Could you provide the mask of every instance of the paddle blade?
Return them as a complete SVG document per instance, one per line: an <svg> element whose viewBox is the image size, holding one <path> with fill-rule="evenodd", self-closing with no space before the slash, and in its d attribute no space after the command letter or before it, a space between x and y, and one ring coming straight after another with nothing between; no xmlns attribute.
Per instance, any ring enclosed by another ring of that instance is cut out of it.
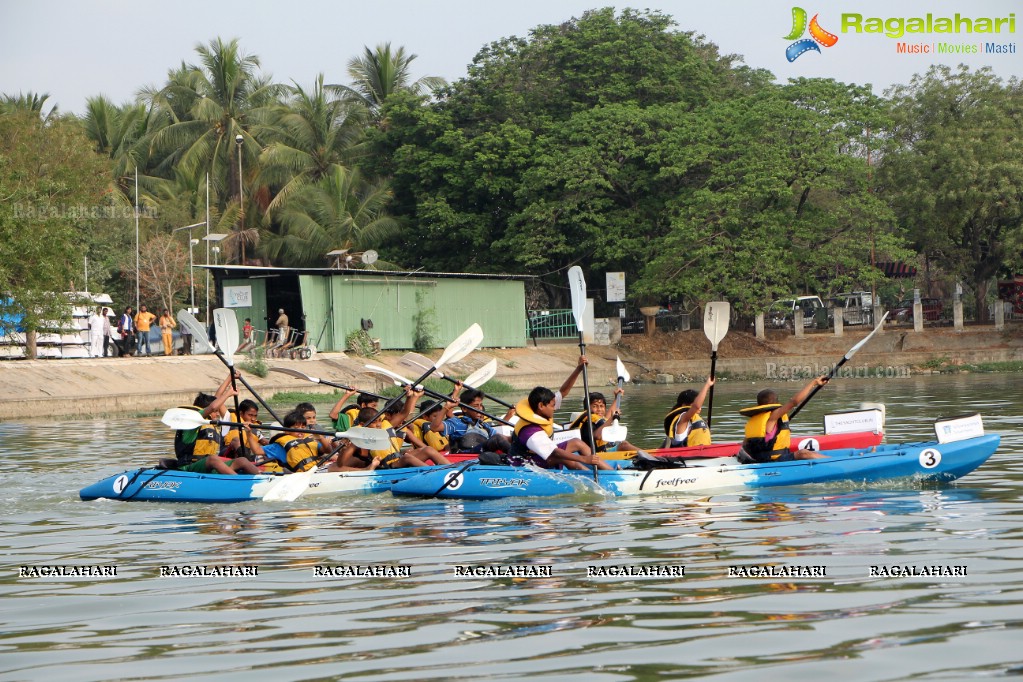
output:
<svg viewBox="0 0 1023 682"><path fill-rule="evenodd" d="M228 361L228 366L233 366L233 357L238 347L240 341L237 318L233 310L225 308L214 309L214 324L216 331L217 342Z"/></svg>
<svg viewBox="0 0 1023 682"><path fill-rule="evenodd" d="M275 479L268 491L262 497L262 501L294 501L309 488L315 468L312 468L306 471L285 475Z"/></svg>
<svg viewBox="0 0 1023 682"><path fill-rule="evenodd" d="M389 378L397 385L411 385L413 381L386 368L370 364L363 365L367 371L385 376Z"/></svg>
<svg viewBox="0 0 1023 682"><path fill-rule="evenodd" d="M358 447L370 450L385 450L391 448L393 445L390 438L385 430L361 426L350 427L347 431L337 433L336 437L345 438L349 440Z"/></svg>
<svg viewBox="0 0 1023 682"><path fill-rule="evenodd" d="M622 442L627 438L628 428L615 422L611 424L604 426L601 437L604 441L611 442Z"/></svg>
<svg viewBox="0 0 1023 682"><path fill-rule="evenodd" d="M448 346L437 361L430 367L435 371L448 362L456 362L463 358L479 346L484 337L482 329L478 323L474 323Z"/></svg>
<svg viewBox="0 0 1023 682"><path fill-rule="evenodd" d="M165 425L175 430L190 430L209 423L198 411L186 408L170 408L164 414L161 420Z"/></svg>
<svg viewBox="0 0 1023 682"><path fill-rule="evenodd" d="M192 353L197 355L213 353L213 349L209 341L207 331L203 324L198 321L192 314L185 310L179 310L177 314L177 321L182 330L187 330L193 339Z"/></svg>
<svg viewBox="0 0 1023 682"><path fill-rule="evenodd" d="M571 296L573 314L578 331L580 334L584 333L584 321L586 302L586 286L582 269L578 266L574 266L569 269L568 274Z"/></svg>
<svg viewBox="0 0 1023 682"><path fill-rule="evenodd" d="M866 337L857 343L848 351L844 357L844 360L848 361L850 359L882 328L888 316L889 311L886 311L877 325Z"/></svg>
<svg viewBox="0 0 1023 682"><path fill-rule="evenodd" d="M297 378L303 379L315 383L320 383L320 379L313 377L294 369L277 367L271 367L269 371L281 373Z"/></svg>
<svg viewBox="0 0 1023 682"><path fill-rule="evenodd" d="M716 352L720 342L727 334L729 330L730 312L730 304L726 301L716 301L707 303L705 307L704 318L704 331L711 344L712 351Z"/></svg>
<svg viewBox="0 0 1023 682"><path fill-rule="evenodd" d="M429 370L433 363L430 359L423 355L418 353L407 353L399 360L399 364L419 372ZM444 379L444 374L439 371L435 371L439 378Z"/></svg>
<svg viewBox="0 0 1023 682"><path fill-rule="evenodd" d="M463 381L463 385L475 388L482 386L496 375L497 367L497 359L495 358L483 366L472 373Z"/></svg>
<svg viewBox="0 0 1023 682"><path fill-rule="evenodd" d="M617 375L618 379L626 383L631 382L631 377L624 364L619 357L616 356L616 367Z"/></svg>

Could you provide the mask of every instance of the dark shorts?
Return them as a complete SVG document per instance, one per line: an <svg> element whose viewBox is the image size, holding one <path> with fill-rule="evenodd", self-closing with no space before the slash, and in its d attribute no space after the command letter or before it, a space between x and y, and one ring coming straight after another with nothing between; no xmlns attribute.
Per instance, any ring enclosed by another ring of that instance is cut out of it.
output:
<svg viewBox="0 0 1023 682"><path fill-rule="evenodd" d="M794 454L788 449L782 450L758 452L759 453L750 453L741 448L737 457L739 463L747 464L756 463L768 463L790 461L794 460Z"/></svg>

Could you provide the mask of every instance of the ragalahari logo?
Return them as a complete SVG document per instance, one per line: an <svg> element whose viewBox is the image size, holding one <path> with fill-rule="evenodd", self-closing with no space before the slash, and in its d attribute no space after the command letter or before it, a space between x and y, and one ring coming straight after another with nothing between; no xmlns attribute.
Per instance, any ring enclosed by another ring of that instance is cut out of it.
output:
<svg viewBox="0 0 1023 682"><path fill-rule="evenodd" d="M799 7L792 7L792 13L793 23L792 30L784 39L797 41L788 46L785 53L788 61L792 62L805 53L812 50L821 53L819 45L826 47L833 47L838 41L838 36L823 29L819 24L816 13L807 25L807 12ZM811 37L799 39L808 29Z"/></svg>

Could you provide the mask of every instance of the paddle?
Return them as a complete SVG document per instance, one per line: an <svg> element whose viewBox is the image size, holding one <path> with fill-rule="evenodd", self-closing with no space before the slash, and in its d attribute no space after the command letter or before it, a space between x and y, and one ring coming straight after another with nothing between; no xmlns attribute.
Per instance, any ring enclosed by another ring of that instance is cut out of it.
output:
<svg viewBox="0 0 1023 682"><path fill-rule="evenodd" d="M209 344L207 333L202 324L190 313L184 310L180 310L177 315L178 321L181 326L188 329L194 340L200 340L208 346ZM281 422L282 420L272 409L269 405L252 387L242 376L238 378L246 388L268 412L275 421ZM227 361L220 352L215 352L216 356L227 366Z"/></svg>
<svg viewBox="0 0 1023 682"><path fill-rule="evenodd" d="M877 326L864 338L853 346L843 357L840 361L833 366L828 375L829 380L835 377L839 369L855 355L882 327L888 315L888 311L886 311ZM791 421L822 387L818 385L814 387L810 394L789 414L789 420Z"/></svg>
<svg viewBox="0 0 1023 682"><path fill-rule="evenodd" d="M234 366L234 354L239 344L239 338L237 318L233 310L225 308L214 309L214 322L218 342L229 369L232 387L235 393L233 399L235 415L239 423L241 419ZM242 457L247 458L247 448L243 434L239 431L239 447Z"/></svg>
<svg viewBox="0 0 1023 682"><path fill-rule="evenodd" d="M446 401L455 402L462 407L468 409L478 412L495 421L510 426L510 422L487 413L463 402L454 400L450 397L422 386L418 386L424 393L438 400L448 402ZM412 385L412 381L405 377L385 368L370 364L364 365L368 371L386 376L392 380L396 385L401 386Z"/></svg>
<svg viewBox="0 0 1023 682"><path fill-rule="evenodd" d="M618 421L618 410L620 406L621 394L617 394L611 408L611 414L615 415L611 424L604 426L602 433L602 439L609 442L620 442L625 440L627 436L627 427L620 425ZM624 383L631 381L630 375L619 357L616 357L617 385L619 389L623 388Z"/></svg>
<svg viewBox="0 0 1023 682"><path fill-rule="evenodd" d="M417 353L407 353L398 363L414 369L425 369L428 367L429 359ZM471 375L461 382L463 386L477 390L482 385L496 374L496 369L497 361L495 357L483 367L493 366L493 372L489 374L486 379L477 379L470 381L475 375L475 373ZM483 396L509 409L513 409L514 406L498 398L480 391ZM453 384L457 384L458 380L450 376L444 374L438 371L436 373L439 378L446 380Z"/></svg>
<svg viewBox="0 0 1023 682"><path fill-rule="evenodd" d="M347 439L358 446L368 449L383 449L390 446L390 440L384 430L365 427L352 427L346 431L340 432L312 429L286 428L282 426L266 425L260 425L260 429L280 431L288 431L318 435L332 436ZM237 422L222 420L209 420L204 418L201 413L189 408L171 408L166 411L161 420L165 425L175 430L189 430L205 425L227 425L237 427Z"/></svg>
<svg viewBox="0 0 1023 682"><path fill-rule="evenodd" d="M730 312L730 304L725 301L707 302L705 309L704 320L704 331L712 346L710 377L713 381L715 374L718 344L727 334L729 330ZM712 384L708 392L707 408L707 415L706 422L709 429L712 421L712 411L714 386Z"/></svg>
<svg viewBox="0 0 1023 682"><path fill-rule="evenodd" d="M385 396L380 395L363 390L311 376L300 371L288 368L277 367L273 367L268 370L271 371L281 373L298 378L347 391L358 391L365 395L371 396L379 400L388 400Z"/></svg>
<svg viewBox="0 0 1023 682"><path fill-rule="evenodd" d="M586 287L582 269L578 266L572 266L568 272L573 314L578 331L579 339L580 357L585 356L584 325L584 318L586 303ZM595 446L596 441L593 432L593 424L590 414L588 378L587 366L583 364L584 395L583 404L589 436L589 442ZM595 481L599 481L597 466L593 464L593 476Z"/></svg>
<svg viewBox="0 0 1023 682"><path fill-rule="evenodd" d="M429 376L448 362L454 362L464 357L481 343L483 339L483 332L478 323L473 323L469 328L453 341L449 345L435 362L414 382L409 383L413 386L418 386ZM403 394L391 399L383 407L379 409L370 422L374 421L381 414L388 410L404 398Z"/></svg>

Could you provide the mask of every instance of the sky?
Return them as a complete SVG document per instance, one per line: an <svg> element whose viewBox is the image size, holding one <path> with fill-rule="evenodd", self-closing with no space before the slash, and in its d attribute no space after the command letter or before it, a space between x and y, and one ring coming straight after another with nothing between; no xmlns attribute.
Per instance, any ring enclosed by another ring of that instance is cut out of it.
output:
<svg viewBox="0 0 1023 682"><path fill-rule="evenodd" d="M433 75L453 81L465 76L467 67L481 48L504 37L526 37L535 26L562 23L590 9L607 6L657 10L674 18L680 30L694 31L719 46L721 53L741 55L748 66L770 70L780 82L797 77L826 77L849 83L870 84L878 95L893 84L903 84L932 65L965 63L974 69L987 66L1004 79L1023 76L1023 3L1013 0L667 0L616 3L593 0L388 0L360 1L177 0L159 3L143 0L0 0L0 93L46 92L62 111L83 112L87 97L104 94L118 104L132 100L143 86L163 86L169 69L196 61L195 46L218 37L239 39L243 51L260 57L262 70L278 82L310 85L321 71L327 83L348 84L347 62L366 48L389 42L419 56L413 63L414 77ZM1000 34L965 33L910 35L897 39L883 35L842 31L844 13L885 19L937 17L1002 18L1018 13L1014 33L1005 24ZM898 54L898 42L978 47L992 41L1014 52L966 54ZM829 48L813 42L806 30L793 39L793 7L800 7L839 40ZM814 46L790 63L786 58L786 48L801 38Z"/></svg>

